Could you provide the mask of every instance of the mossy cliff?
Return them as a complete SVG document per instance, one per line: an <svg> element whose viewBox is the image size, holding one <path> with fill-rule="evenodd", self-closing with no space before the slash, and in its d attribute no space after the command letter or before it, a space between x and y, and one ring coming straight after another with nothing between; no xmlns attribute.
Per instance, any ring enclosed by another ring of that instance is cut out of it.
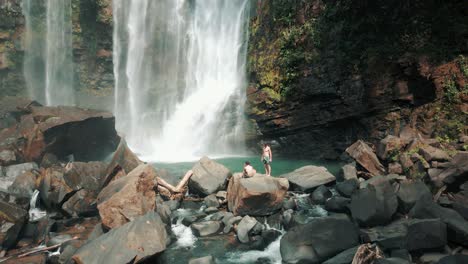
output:
<svg viewBox="0 0 468 264"><path fill-rule="evenodd" d="M251 139L253 143L260 139L273 141L284 154L329 158L334 158L359 137L375 142L389 134L398 134L404 126L410 126L426 137L444 137L453 140L466 131L468 104L468 82L467 53L468 29L467 12L464 1L369 1L340 0L336 1L271 0L267 1L257 1L256 14L251 21L249 47L249 73L251 82L248 89L248 115L252 123Z"/></svg>

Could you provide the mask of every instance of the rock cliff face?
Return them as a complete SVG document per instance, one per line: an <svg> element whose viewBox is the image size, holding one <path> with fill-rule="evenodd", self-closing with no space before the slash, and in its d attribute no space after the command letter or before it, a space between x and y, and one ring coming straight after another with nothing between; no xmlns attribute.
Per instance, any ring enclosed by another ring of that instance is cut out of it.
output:
<svg viewBox="0 0 468 264"><path fill-rule="evenodd" d="M85 101L94 96L107 96L112 94L113 84L112 41L112 4L110 0L72 0L73 42L74 77L74 87L77 92L77 100L80 105L87 106ZM7 96L27 95L26 85L23 75L23 65L25 32L25 18L22 11L22 0L0 0L0 97ZM39 4L35 14L35 18L43 18L45 9ZM44 19L35 19L34 23L45 23ZM37 61L39 65L45 62Z"/></svg>
<svg viewBox="0 0 468 264"><path fill-rule="evenodd" d="M329 158L334 158L359 137L375 142L389 134L398 135L405 125L424 135L457 140L460 133L466 132L468 103L467 93L467 31L466 10L462 8L463 1L454 1L439 3L432 1L413 1L409 3L394 1L300 1L272 0L268 1L257 1L256 12L251 21L249 51L249 71L251 83L248 89L248 113L252 126L250 132L252 143L260 139L270 141L284 154Z"/></svg>

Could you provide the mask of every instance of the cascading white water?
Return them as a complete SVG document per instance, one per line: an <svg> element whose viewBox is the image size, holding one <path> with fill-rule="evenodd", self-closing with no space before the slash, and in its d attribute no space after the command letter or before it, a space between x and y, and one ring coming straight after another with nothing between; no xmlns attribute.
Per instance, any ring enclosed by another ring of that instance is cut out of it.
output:
<svg viewBox="0 0 468 264"><path fill-rule="evenodd" d="M115 112L117 119L118 130L126 137L130 146L145 160L172 161L192 160L204 155L231 155L243 151L243 110L245 98L245 77L248 0L114 0L113 4L114 10L114 72L116 81L115 100Z"/></svg>
<svg viewBox="0 0 468 264"><path fill-rule="evenodd" d="M25 50L24 67L24 74L28 90L31 98L47 105L74 105L73 79L72 36L71 0L49 0L45 1L27 0L23 0L23 13L25 17L25 21L26 31L24 41Z"/></svg>

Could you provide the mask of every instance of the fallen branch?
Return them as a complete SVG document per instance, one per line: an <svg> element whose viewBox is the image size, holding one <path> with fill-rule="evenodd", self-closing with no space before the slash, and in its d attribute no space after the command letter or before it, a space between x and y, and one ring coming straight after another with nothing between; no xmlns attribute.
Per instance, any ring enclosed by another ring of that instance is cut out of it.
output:
<svg viewBox="0 0 468 264"><path fill-rule="evenodd" d="M375 259L384 258L383 252L381 250L377 245L371 244L364 244L360 246L359 246L357 251L353 259L352 264L373 264Z"/></svg>
<svg viewBox="0 0 468 264"><path fill-rule="evenodd" d="M445 185L443 186L442 186L434 196L433 201L436 202L438 201L441 195L447 188L447 186Z"/></svg>
<svg viewBox="0 0 468 264"><path fill-rule="evenodd" d="M22 258L38 253L47 251L61 247L63 244L70 241L80 239L78 238L80 237L76 236L72 238L64 241L63 242L56 245L51 246L47 247L42 247L33 249L30 251L25 253L21 253L14 255L8 257L0 260L0 264L1 263L13 258Z"/></svg>

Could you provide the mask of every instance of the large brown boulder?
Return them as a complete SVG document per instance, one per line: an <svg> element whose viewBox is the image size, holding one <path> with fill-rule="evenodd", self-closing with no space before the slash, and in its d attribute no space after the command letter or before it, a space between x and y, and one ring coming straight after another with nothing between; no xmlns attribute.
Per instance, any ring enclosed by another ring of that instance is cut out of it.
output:
<svg viewBox="0 0 468 264"><path fill-rule="evenodd" d="M207 157L202 157L200 161L196 163L192 169L193 174L189 182L189 192L203 196L215 193L221 190L225 189L227 181L233 174L224 166L212 160Z"/></svg>
<svg viewBox="0 0 468 264"><path fill-rule="evenodd" d="M20 162L31 161L39 162L46 153L52 153L61 159L69 155L73 155L75 160L80 161L100 160L116 149L119 138L115 129L115 119L111 113L71 107L46 107L32 101L18 99L9 101L5 99L0 101L1 108L0 113L0 127L5 128L0 130L0 151L14 151L16 159Z"/></svg>
<svg viewBox="0 0 468 264"><path fill-rule="evenodd" d="M385 169L378 159L376 155L373 151L371 147L361 140L359 140L345 150L353 158L363 167L373 175L382 175L385 173Z"/></svg>
<svg viewBox="0 0 468 264"><path fill-rule="evenodd" d="M239 173L234 175L230 180L227 191L228 209L236 215L246 215L259 216L270 215L281 209L284 197L289 188L288 180L283 178L276 178L265 176L261 176L249 178L242 178L242 174Z"/></svg>
<svg viewBox="0 0 468 264"><path fill-rule="evenodd" d="M421 146L419 150L419 154L422 155L427 162L436 161L446 161L450 160L450 156L444 151L441 149L433 147L429 145L423 145L425 146Z"/></svg>
<svg viewBox="0 0 468 264"><path fill-rule="evenodd" d="M108 228L116 228L138 217L143 215L149 211L155 210L156 204L156 196L155 189L157 186L156 171L151 165L143 164L137 167L126 176L118 179L111 182L100 192L97 200L98 204L99 213L101 217L103 225Z"/></svg>
<svg viewBox="0 0 468 264"><path fill-rule="evenodd" d="M279 177L288 179L289 182L293 190L302 191L306 192L311 191L316 187L332 182L336 180L335 176L328 172L328 171L325 167L321 167L309 165L310 166L305 166L295 170L295 171L285 174L284 174Z"/></svg>
<svg viewBox="0 0 468 264"><path fill-rule="evenodd" d="M158 214L153 211L151 211L118 228L113 229L107 233L96 238L79 249L74 255L72 259L79 264L122 263L137 263L144 258L152 256L165 250L166 248L167 233L164 224Z"/></svg>
<svg viewBox="0 0 468 264"><path fill-rule="evenodd" d="M380 159L385 160L392 157L394 155L399 152L402 147L404 147L404 144L400 138L390 135L388 135L388 136L381 140L379 143L377 150L377 154Z"/></svg>
<svg viewBox="0 0 468 264"><path fill-rule="evenodd" d="M16 245L20 238L21 232L27 220L27 216L28 212L15 204L10 203L0 200L0 221L2 225L1 231L6 233L0 235L0 241L1 245L4 249L8 249L12 248Z"/></svg>
<svg viewBox="0 0 468 264"><path fill-rule="evenodd" d="M106 185L112 180L113 180L116 175L121 174L126 174L133 170L141 164L144 163L131 151L126 142L125 139L121 138L120 142L116 150L113 155L113 157L105 172L105 177L102 183L102 187Z"/></svg>

